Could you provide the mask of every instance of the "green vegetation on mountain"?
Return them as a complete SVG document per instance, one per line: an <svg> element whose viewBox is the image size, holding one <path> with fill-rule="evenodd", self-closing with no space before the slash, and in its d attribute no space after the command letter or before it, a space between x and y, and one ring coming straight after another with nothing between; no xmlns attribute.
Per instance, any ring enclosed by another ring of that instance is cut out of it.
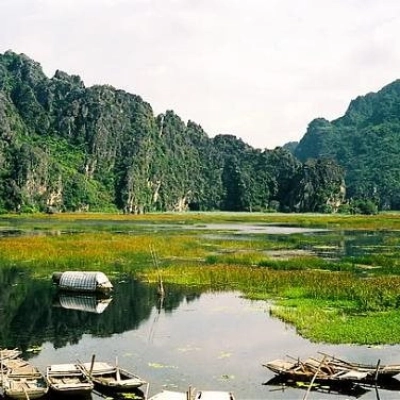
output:
<svg viewBox="0 0 400 400"><path fill-rule="evenodd" d="M34 212L39 211L119 211L136 214L155 211L214 210L243 211L260 211L273 210L302 212L336 210L343 200L343 170L332 162L320 161L302 164L288 151L281 148L263 151L253 148L231 135L219 135L211 139L199 125L191 121L185 123L172 110L155 116L150 105L137 96L107 85L86 87L79 77L58 70L51 79L46 77L40 65L26 56L8 51L0 56L0 211Z"/></svg>
<svg viewBox="0 0 400 400"><path fill-rule="evenodd" d="M330 122L322 118L318 118L311 122L306 133L294 150L294 155L303 162L309 159L317 159L326 158L334 160L344 168L347 196L351 204L360 212L373 212L377 207L382 210L393 209L400 209L400 166L399 162L400 150L400 79L386 86L376 93L370 93L365 96L360 96L351 102L344 116L336 120Z"/></svg>

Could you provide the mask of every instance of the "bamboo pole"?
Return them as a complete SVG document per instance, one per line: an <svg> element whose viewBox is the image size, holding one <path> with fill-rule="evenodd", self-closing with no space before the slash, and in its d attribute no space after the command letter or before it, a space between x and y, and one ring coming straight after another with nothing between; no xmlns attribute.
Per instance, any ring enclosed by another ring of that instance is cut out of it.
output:
<svg viewBox="0 0 400 400"><path fill-rule="evenodd" d="M147 382L146 389L144 396L144 400L148 400L149 392L149 388L150 384L151 383Z"/></svg>
<svg viewBox="0 0 400 400"><path fill-rule="evenodd" d="M26 400L30 400L29 395L27 392L26 388L24 387L22 387L23 390L26 397Z"/></svg>
<svg viewBox="0 0 400 400"><path fill-rule="evenodd" d="M94 366L95 358L95 354L93 354L92 357L90 367L89 374L89 378L92 379L92 375Z"/></svg>
<svg viewBox="0 0 400 400"><path fill-rule="evenodd" d="M1 386L3 386L3 353L0 349L0 360L1 376Z"/></svg>
<svg viewBox="0 0 400 400"><path fill-rule="evenodd" d="M195 389L190 385L187 392L186 393L187 400L194 400L194 393Z"/></svg>
<svg viewBox="0 0 400 400"><path fill-rule="evenodd" d="M376 399L379 400L380 400L380 396L379 392L378 387L379 386L375 385L375 389Z"/></svg>
<svg viewBox="0 0 400 400"><path fill-rule="evenodd" d="M379 369L381 361L380 358L377 363L377 364L374 376L374 381L377 382L379 373Z"/></svg>
<svg viewBox="0 0 400 400"><path fill-rule="evenodd" d="M306 393L305 392L305 397L304 395L303 400L306 400L311 390L312 386L313 385L318 373L319 373L321 367L325 361L326 357L327 356L324 356L319 365L310 383Z"/></svg>
<svg viewBox="0 0 400 400"><path fill-rule="evenodd" d="M116 378L117 382L120 382L121 381L120 370L118 364L118 356L116 356Z"/></svg>

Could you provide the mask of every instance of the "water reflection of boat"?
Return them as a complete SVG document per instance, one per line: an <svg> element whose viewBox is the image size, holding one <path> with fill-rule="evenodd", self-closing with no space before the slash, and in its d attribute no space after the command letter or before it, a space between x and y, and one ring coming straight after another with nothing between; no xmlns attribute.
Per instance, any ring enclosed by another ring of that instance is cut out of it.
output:
<svg viewBox="0 0 400 400"><path fill-rule="evenodd" d="M276 376L263 384L265 385L275 387L271 390L281 390L283 391L289 388L308 390L312 390L314 392L336 395L341 395L349 397L360 398L371 390L363 386L356 384L351 383L345 384L336 382L332 382L329 384L323 384L318 382L311 384L310 382L298 381L290 379L285 378L281 376Z"/></svg>
<svg viewBox="0 0 400 400"><path fill-rule="evenodd" d="M113 286L105 274L101 272L97 271L66 271L64 272L54 272L52 276L53 282L58 285L61 290L71 291L76 292L90 292L109 293L113 290Z"/></svg>
<svg viewBox="0 0 400 400"><path fill-rule="evenodd" d="M85 375L91 380L93 381L97 389L101 390L116 391L128 391L136 389L147 383L146 381L135 374L125 369L119 368L117 361L115 365L105 362L93 362L89 363L81 363L80 366Z"/></svg>
<svg viewBox="0 0 400 400"><path fill-rule="evenodd" d="M76 364L55 364L47 367L46 372L46 377L49 387L55 394L59 394L73 396L84 396L90 394L94 387L94 385Z"/></svg>
<svg viewBox="0 0 400 400"><path fill-rule="evenodd" d="M43 397L48 391L48 386L45 378L37 368L26 361L19 359L14 359L12 360L7 360L2 363L6 370L5 375L2 371L2 385L5 396L14 399L35 399Z"/></svg>
<svg viewBox="0 0 400 400"><path fill-rule="evenodd" d="M55 306L59 306L65 309L69 309L74 310L99 314L103 313L104 311L112 301L112 297L105 297L95 293L72 293L62 292L57 294L58 295L54 303Z"/></svg>

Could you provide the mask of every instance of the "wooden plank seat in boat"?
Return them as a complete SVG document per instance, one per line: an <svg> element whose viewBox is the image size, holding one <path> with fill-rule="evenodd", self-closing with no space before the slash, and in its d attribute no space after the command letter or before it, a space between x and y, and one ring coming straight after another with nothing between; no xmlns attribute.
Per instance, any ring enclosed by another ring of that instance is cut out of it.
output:
<svg viewBox="0 0 400 400"><path fill-rule="evenodd" d="M343 370L336 373L336 374L332 375L332 379L338 380L342 380L361 381L366 379L369 375L369 373L364 371L348 370L348 371Z"/></svg>
<svg viewBox="0 0 400 400"><path fill-rule="evenodd" d="M333 374L338 371L334 368L327 362L323 360L318 360L313 358L309 358L305 360L303 364L308 368L315 372L316 372L328 375L333 375Z"/></svg>
<svg viewBox="0 0 400 400"><path fill-rule="evenodd" d="M281 370L282 371L286 371L293 368L296 364L293 362L281 359L278 359L268 362L268 365L274 366L274 367L277 371Z"/></svg>
<svg viewBox="0 0 400 400"><path fill-rule="evenodd" d="M24 360L20 359L14 359L12 360L7 360L2 364L5 368L8 375L15 378L22 377L40 378L41 375L37 368L28 362Z"/></svg>

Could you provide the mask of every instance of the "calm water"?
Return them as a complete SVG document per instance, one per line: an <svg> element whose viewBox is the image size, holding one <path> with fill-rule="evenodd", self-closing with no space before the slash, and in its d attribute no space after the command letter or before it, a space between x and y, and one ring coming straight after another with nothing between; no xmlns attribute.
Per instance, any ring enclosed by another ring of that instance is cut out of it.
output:
<svg viewBox="0 0 400 400"><path fill-rule="evenodd" d="M261 301L247 301L237 292L202 292L195 288L183 288L167 286L167 296L161 305L155 287L132 281L115 282L115 292L112 299L107 302L93 297L60 296L50 282L29 280L17 270L1 271L0 278L0 347L18 347L25 350L24 356L44 371L47 364L80 361L89 362L93 353L98 360L114 361L117 356L120 365L132 370L150 382L150 396L164 388L185 391L189 385L203 389L232 390L238 399L302 399L306 392L299 388L283 388L263 384L273 378L273 374L260 365L264 362L289 355L295 357L308 357L320 351L356 361L376 363L379 358L384 363L400 363L400 346L387 346L370 348L362 346L332 346L311 343L298 336L293 328L269 316L268 303ZM369 389L360 394L362 399L394 399L400 397L400 391ZM311 392L308 399L346 399L352 396ZM39 346L36 353L31 352L33 346ZM99 395L93 393L92 399L101 399Z"/></svg>

